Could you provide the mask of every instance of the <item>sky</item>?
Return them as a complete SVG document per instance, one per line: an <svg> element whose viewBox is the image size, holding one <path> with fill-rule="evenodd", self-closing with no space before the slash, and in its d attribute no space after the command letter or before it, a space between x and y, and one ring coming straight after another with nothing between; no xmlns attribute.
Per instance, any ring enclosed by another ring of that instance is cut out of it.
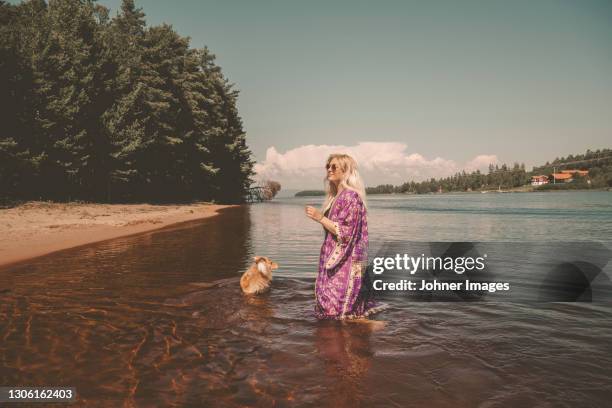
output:
<svg viewBox="0 0 612 408"><path fill-rule="evenodd" d="M327 154L346 151L356 157L367 186L446 176L460 170L486 169L489 163L524 162L528 169L558 157L612 146L612 0L587 0L377 1L270 1L136 0L136 5L144 9L148 25L170 23L180 35L191 37L191 47L209 46L230 82L240 91L239 106L249 146L257 162L258 177L278 180L284 188L321 188ZM98 0L115 14L122 0Z"/></svg>

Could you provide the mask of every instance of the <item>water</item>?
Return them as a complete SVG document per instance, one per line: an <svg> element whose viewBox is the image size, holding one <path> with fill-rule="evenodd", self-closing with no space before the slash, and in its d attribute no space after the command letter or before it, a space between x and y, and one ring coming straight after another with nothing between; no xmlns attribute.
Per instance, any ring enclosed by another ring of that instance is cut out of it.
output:
<svg viewBox="0 0 612 408"><path fill-rule="evenodd" d="M603 303L396 303L375 318L387 322L383 328L357 323L317 322L312 316L317 255L324 235L320 226L304 216L304 205L321 203L321 198L288 198L224 211L220 216L149 233L55 253L0 271L0 385L75 386L81 406L357 406L422 406L445 407L468 406L607 406L612 393L612 305ZM612 194L604 192L559 192L551 193L402 196L372 196L368 202L371 248L388 239L423 241L610 241L612 229ZM265 255L280 263L270 293L249 299L241 294L237 280L255 255Z"/></svg>

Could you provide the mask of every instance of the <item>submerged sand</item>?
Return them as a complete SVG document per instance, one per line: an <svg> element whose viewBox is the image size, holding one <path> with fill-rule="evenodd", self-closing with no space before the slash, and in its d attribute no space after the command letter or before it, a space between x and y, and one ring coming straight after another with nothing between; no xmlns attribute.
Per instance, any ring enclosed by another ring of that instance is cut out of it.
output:
<svg viewBox="0 0 612 408"><path fill-rule="evenodd" d="M185 205L116 204L58 203L46 202L29 202L13 208L0 209L0 267L63 249L161 228L171 224L208 217L216 214L218 210L230 206L205 203L197 203Z"/></svg>

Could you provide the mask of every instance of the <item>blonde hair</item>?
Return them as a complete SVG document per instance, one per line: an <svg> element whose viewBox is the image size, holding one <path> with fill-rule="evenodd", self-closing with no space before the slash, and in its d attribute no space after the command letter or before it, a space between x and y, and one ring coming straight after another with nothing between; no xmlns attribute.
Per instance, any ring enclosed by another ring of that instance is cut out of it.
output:
<svg viewBox="0 0 612 408"><path fill-rule="evenodd" d="M343 177L339 184L345 189L352 190L357 192L366 208L366 196L364 184L358 171L357 163L354 158L346 154L330 154L326 163L328 166L332 160L336 159L343 173ZM326 199L322 207L323 212L327 211L331 206L338 192L335 184L330 182L326 176L324 182L326 194Z"/></svg>

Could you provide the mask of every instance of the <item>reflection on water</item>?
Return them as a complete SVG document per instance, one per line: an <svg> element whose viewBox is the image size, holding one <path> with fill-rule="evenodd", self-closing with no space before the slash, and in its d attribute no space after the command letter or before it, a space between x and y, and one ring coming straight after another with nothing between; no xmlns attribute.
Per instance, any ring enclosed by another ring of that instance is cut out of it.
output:
<svg viewBox="0 0 612 408"><path fill-rule="evenodd" d="M612 395L612 306L604 304L558 304L522 305L507 303L395 303L377 318L388 323L379 331L364 323L317 322L313 317L314 273L323 231L303 216L303 206L308 200L288 200L225 210L220 216L159 231L60 252L0 271L0 385L76 386L81 405L106 406L359 406L423 406L446 407L469 406L605 406ZM464 213L451 217L451 203L377 200L369 202L373 241L382 237L428 241L422 234L429 224L433 240L466 240L465 234L491 240L516 234L517 221L528 239L543 233L515 214L548 205L535 196L523 195L520 201L502 208L498 198L459 198L455 203ZM255 254L269 256L280 264L270 292L250 298L242 294L237 281ZM592 225L596 240L612 227L607 197L585 200L598 205L578 226L566 221L564 233L580 240L584 225ZM563 211L578 212L583 204L562 203ZM474 207L490 208L487 213L469 212ZM417 209L421 207L447 208L447 212ZM560 227L554 223L546 226L549 232Z"/></svg>
<svg viewBox="0 0 612 408"><path fill-rule="evenodd" d="M317 351L325 366L325 374L331 386L330 393L331 398L328 402L330 406L356 406L364 397L363 392L366 388L364 382L374 354L370 344L371 328L361 323L349 322L342 324L334 322L321 322L317 327L315 333Z"/></svg>

